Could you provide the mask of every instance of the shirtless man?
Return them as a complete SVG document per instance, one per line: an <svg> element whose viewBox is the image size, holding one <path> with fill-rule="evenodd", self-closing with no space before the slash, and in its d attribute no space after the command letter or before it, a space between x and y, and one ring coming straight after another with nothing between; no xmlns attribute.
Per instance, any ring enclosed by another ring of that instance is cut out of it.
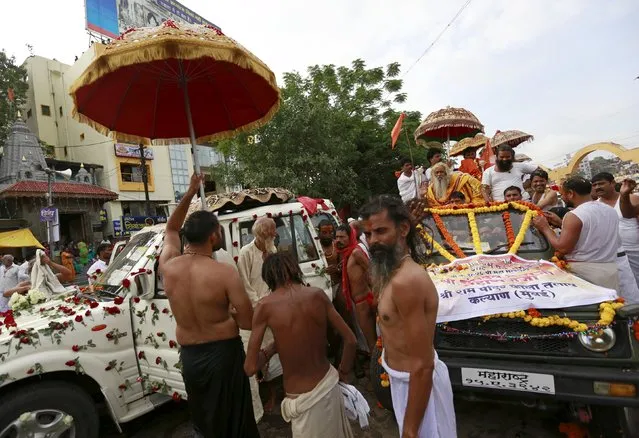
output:
<svg viewBox="0 0 639 438"><path fill-rule="evenodd" d="M336 245L342 257L343 271L342 291L346 300L347 310L350 312L354 304L356 321L364 336L369 353L373 351L376 341L374 299L371 292L368 272L369 266L368 256L358 244L355 228L347 225L340 225L336 232Z"/></svg>
<svg viewBox="0 0 639 438"><path fill-rule="evenodd" d="M198 211L190 215L182 227L190 202L199 189L204 176L193 174L188 190L167 222L164 244L159 261L159 268L162 275L165 289L177 325L176 338L181 347L180 358L191 414L196 431L203 437L230 437L234 438L259 437L253 411L249 381L242 368L245 356L238 328L250 329L253 315L251 303L237 271L227 264L217 262L212 257L213 252L221 247L222 238L220 225L215 215L208 211ZM181 255L181 235L185 240L189 248ZM231 304L235 310L229 311Z"/></svg>
<svg viewBox="0 0 639 438"><path fill-rule="evenodd" d="M303 274L293 257L286 253L268 255L264 263L262 274L272 293L260 300L256 307L244 370L251 377L277 352L282 365L284 386L287 396L283 401L281 407L283 419L292 423L293 438L348 438L353 437L349 422L345 415L342 395L338 384L338 380L345 380L352 367L356 341L354 334L339 315L322 289L304 286ZM339 371L331 366L326 356L326 335L328 323L341 335L344 345ZM264 349L260 349L267 326L273 333L275 341Z"/></svg>
<svg viewBox="0 0 639 438"><path fill-rule="evenodd" d="M416 247L416 231L410 220L410 212L398 197L382 195L363 207L362 215L364 219L365 233L370 246L373 289L377 296L379 321L383 342L382 364L389 375L394 410L401 438L455 438L456 434L452 389L446 365L439 360L434 349L434 335L438 305L438 297L434 284L424 269L412 259L418 259Z"/></svg>

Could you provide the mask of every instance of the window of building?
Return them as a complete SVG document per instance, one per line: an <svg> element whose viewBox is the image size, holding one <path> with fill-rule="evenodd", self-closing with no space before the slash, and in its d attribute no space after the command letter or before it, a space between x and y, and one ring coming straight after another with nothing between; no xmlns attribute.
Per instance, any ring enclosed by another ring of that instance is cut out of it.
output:
<svg viewBox="0 0 639 438"><path fill-rule="evenodd" d="M59 108L59 115L62 116L63 116L63 109L61 105Z"/></svg>
<svg viewBox="0 0 639 438"><path fill-rule="evenodd" d="M50 106L46 105L41 105L41 112L43 116L51 116L51 113Z"/></svg>
<svg viewBox="0 0 639 438"><path fill-rule="evenodd" d="M141 165L137 164L129 163L120 163L120 172L123 182L143 182L142 175L142 170ZM146 165L147 175L151 172L148 165Z"/></svg>
<svg viewBox="0 0 639 438"><path fill-rule="evenodd" d="M187 191L189 183L189 169L186 151L186 146L182 145L171 145L169 148L169 152L171 168L172 178L176 199L177 200L181 199L182 195Z"/></svg>
<svg viewBox="0 0 639 438"><path fill-rule="evenodd" d="M27 118L31 118L32 116L32 111L30 108L27 112Z"/></svg>

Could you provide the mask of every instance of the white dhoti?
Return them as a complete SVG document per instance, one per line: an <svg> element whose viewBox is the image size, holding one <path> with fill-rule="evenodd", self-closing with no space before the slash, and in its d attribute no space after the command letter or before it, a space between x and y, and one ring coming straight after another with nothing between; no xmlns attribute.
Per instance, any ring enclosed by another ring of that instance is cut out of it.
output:
<svg viewBox="0 0 639 438"><path fill-rule="evenodd" d="M419 438L457 438L457 433L452 388L447 367L438 357L437 353L435 352L431 394L418 434ZM408 372L392 370L385 361L385 352L382 350L382 365L390 377L390 388L395 416L399 429L400 436L402 437L405 412L408 400L410 376Z"/></svg>
<svg viewBox="0 0 639 438"><path fill-rule="evenodd" d="M639 304L639 287L631 268L628 257L625 255L620 257L618 255L616 262L618 270L619 280L619 295L629 304Z"/></svg>
<svg viewBox="0 0 639 438"><path fill-rule="evenodd" d="M250 385L254 415L256 423L260 422L263 416L264 412L263 405L260 396L259 389L259 385L257 381L256 376L251 376L253 377L249 377L249 381ZM240 334L243 344L245 352L246 353L251 331L240 330Z"/></svg>
<svg viewBox="0 0 639 438"><path fill-rule="evenodd" d="M586 262L568 261L569 266L568 269L574 274L583 279L593 284L603 287L619 291L619 276L616 262L604 263L594 263Z"/></svg>
<svg viewBox="0 0 639 438"><path fill-rule="evenodd" d="M292 423L292 438L354 438L348 418L346 416L342 392L339 386L339 375L336 369L331 366L325 376L312 391L300 395L288 394L281 403L281 411L284 421Z"/></svg>

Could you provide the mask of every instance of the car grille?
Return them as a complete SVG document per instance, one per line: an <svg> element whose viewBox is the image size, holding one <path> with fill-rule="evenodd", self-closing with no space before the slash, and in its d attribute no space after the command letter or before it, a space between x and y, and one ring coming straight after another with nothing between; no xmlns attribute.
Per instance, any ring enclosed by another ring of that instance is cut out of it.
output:
<svg viewBox="0 0 639 438"><path fill-rule="evenodd" d="M445 331L441 326L437 326L436 339L436 349L441 350L461 350L481 352L553 356L594 357L601 357L601 353L594 353L583 348L577 337L567 338L556 338L534 339L535 336L561 333L566 331L566 327L534 327L525 322L502 319L496 319L485 322L474 319L448 323L449 327L459 330L472 332L478 334L454 333ZM630 357L627 327L623 324L617 324L613 327L617 336L616 346L607 353L607 357ZM502 340L478 335L479 333L494 334L504 334L508 336L516 336L527 335L534 338L524 341L514 340Z"/></svg>

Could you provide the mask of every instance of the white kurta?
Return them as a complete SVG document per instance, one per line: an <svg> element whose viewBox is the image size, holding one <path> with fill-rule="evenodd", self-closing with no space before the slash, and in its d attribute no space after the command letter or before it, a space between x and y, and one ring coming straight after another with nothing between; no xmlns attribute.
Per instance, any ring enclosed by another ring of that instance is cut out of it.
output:
<svg viewBox="0 0 639 438"><path fill-rule="evenodd" d="M262 278L263 254L261 250L257 248L254 240L240 250L237 266L246 290L254 308L257 304L259 300L270 294L270 290L268 286ZM283 374L279 357L276 353L269 362L268 371L265 376L265 380L269 381ZM265 332L262 344L262 348L266 347L274 341L274 337L269 327ZM251 331L244 330L239 330L243 341L247 346Z"/></svg>
<svg viewBox="0 0 639 438"><path fill-rule="evenodd" d="M438 357L437 353L435 352L431 394L418 434L419 438L457 438L454 404L452 388L447 367ZM410 375L408 372L392 370L385 361L385 351L382 351L382 365L389 375L391 392L394 412L399 429L400 436L402 435L404 419L408 399Z"/></svg>

